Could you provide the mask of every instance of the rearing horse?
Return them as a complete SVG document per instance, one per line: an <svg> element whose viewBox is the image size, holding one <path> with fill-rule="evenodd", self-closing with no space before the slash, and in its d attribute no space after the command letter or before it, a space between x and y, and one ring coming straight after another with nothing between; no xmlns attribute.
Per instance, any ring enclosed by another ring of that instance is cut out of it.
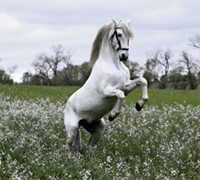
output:
<svg viewBox="0 0 200 180"><path fill-rule="evenodd" d="M141 100L137 101L136 108L140 112L148 98L147 87L147 81L141 77L134 80L130 80L130 73L127 67L123 63L122 61L126 61L129 55L129 40L133 35L133 34L130 28L130 21L125 22L125 21L112 19L112 22L105 25L99 30L93 44L90 61L90 65L92 68L91 74L85 84L68 99L64 113L64 121L68 137L66 147L69 152L82 151L82 142L79 127L82 126L92 135L87 145L94 146L99 141L103 132L105 124L103 116L110 112L109 117L110 121L114 120L121 111L122 103L125 97L129 93L140 84L143 92Z"/></svg>

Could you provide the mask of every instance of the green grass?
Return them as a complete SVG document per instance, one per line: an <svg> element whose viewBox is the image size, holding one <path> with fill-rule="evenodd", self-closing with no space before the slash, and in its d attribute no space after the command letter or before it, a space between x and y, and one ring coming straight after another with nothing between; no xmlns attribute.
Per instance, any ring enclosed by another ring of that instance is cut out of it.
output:
<svg viewBox="0 0 200 180"><path fill-rule="evenodd" d="M58 100L63 99L67 102L67 98L73 94L79 87L75 87L67 86L69 87L64 87L58 86L60 87L50 86L14 86L8 85L4 86L0 85L0 93L3 93L5 97L6 96L10 97L12 99L16 98L16 97L21 100L27 100L32 99L36 100L38 98L42 98L44 99L49 98L52 100Z"/></svg>
<svg viewBox="0 0 200 180"><path fill-rule="evenodd" d="M12 99L16 97L21 100L27 100L31 99L44 98L44 99L49 98L53 100L64 100L66 103L67 99L80 87L75 87L67 86L69 87L41 86L0 86L0 93L4 93L5 96L9 96ZM147 101L147 105L157 105L160 109L162 106L162 104L174 105L174 102L185 105L191 104L196 106L200 104L200 90L166 90L150 89L148 90L149 96L149 101ZM140 99L141 99L142 93L141 89L136 89L130 93L126 98L126 102L130 106L131 102L135 102Z"/></svg>
<svg viewBox="0 0 200 180"><path fill-rule="evenodd" d="M147 101L147 105L157 105L158 107L162 107L162 104L173 105L174 105L174 101L175 102L179 104L183 104L185 106L189 104L196 105L194 106L200 105L200 90L163 90L153 89L149 89L148 91L149 97L149 101ZM142 94L141 90L137 89L133 91L126 97L128 103L135 101L141 98L141 94Z"/></svg>

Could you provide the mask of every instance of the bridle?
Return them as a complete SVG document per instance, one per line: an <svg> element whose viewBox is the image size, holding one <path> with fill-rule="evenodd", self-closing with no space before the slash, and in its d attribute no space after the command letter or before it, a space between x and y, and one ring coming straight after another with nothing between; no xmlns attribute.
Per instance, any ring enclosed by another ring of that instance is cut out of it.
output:
<svg viewBox="0 0 200 180"><path fill-rule="evenodd" d="M115 26L114 31L109 40L110 41L112 41L115 35L118 43L119 48L118 46L117 51L122 50L126 50L127 51L130 49L128 48L123 48L121 47L121 43L118 37L117 30L118 29L122 29L122 28L118 26L119 27Z"/></svg>

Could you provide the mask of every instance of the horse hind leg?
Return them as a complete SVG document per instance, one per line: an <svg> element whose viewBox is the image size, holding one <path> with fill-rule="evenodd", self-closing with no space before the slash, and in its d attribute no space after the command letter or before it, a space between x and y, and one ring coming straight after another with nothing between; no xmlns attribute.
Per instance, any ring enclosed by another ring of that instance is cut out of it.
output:
<svg viewBox="0 0 200 180"><path fill-rule="evenodd" d="M75 141L78 130L78 128L72 127L67 126L66 128L67 134L68 138L67 136L67 140L66 147L67 151L71 152L75 151L74 150L73 146Z"/></svg>
<svg viewBox="0 0 200 180"><path fill-rule="evenodd" d="M67 138L66 149L69 153L74 153L75 151L82 152L82 146L81 133L79 127L78 121L76 121L77 118L73 116L69 116L65 115L64 122L65 120L65 125L67 134Z"/></svg>
<svg viewBox="0 0 200 180"><path fill-rule="evenodd" d="M105 126L105 122L103 118L101 118L101 119L92 123L87 123L87 121L85 120L81 120L79 123L79 125L86 129L90 134L91 136L88 142L88 146L93 146L97 144L97 143L100 139L103 133L104 128Z"/></svg>
<svg viewBox="0 0 200 180"><path fill-rule="evenodd" d="M99 140L100 140L103 133L104 128L105 126L105 122L103 118L102 118L98 121L93 123L89 126L88 131L90 132L91 136L88 142L88 146L91 146L92 147L96 145Z"/></svg>
<svg viewBox="0 0 200 180"><path fill-rule="evenodd" d="M80 129L76 128L78 129L71 128L71 130L68 130L68 136L66 145L66 149L69 154L73 153L78 152L82 153L82 142Z"/></svg>

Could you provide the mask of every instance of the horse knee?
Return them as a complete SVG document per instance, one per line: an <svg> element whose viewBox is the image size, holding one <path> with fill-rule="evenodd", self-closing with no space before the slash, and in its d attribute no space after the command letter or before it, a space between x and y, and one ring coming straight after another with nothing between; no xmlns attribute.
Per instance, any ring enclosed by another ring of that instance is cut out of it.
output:
<svg viewBox="0 0 200 180"><path fill-rule="evenodd" d="M68 146L71 146L75 140L77 135L78 129L78 127L76 126L72 126L66 125L67 138L67 142Z"/></svg>
<svg viewBox="0 0 200 180"><path fill-rule="evenodd" d="M125 95L123 91L119 91L117 94L117 96L122 102L125 98Z"/></svg>

